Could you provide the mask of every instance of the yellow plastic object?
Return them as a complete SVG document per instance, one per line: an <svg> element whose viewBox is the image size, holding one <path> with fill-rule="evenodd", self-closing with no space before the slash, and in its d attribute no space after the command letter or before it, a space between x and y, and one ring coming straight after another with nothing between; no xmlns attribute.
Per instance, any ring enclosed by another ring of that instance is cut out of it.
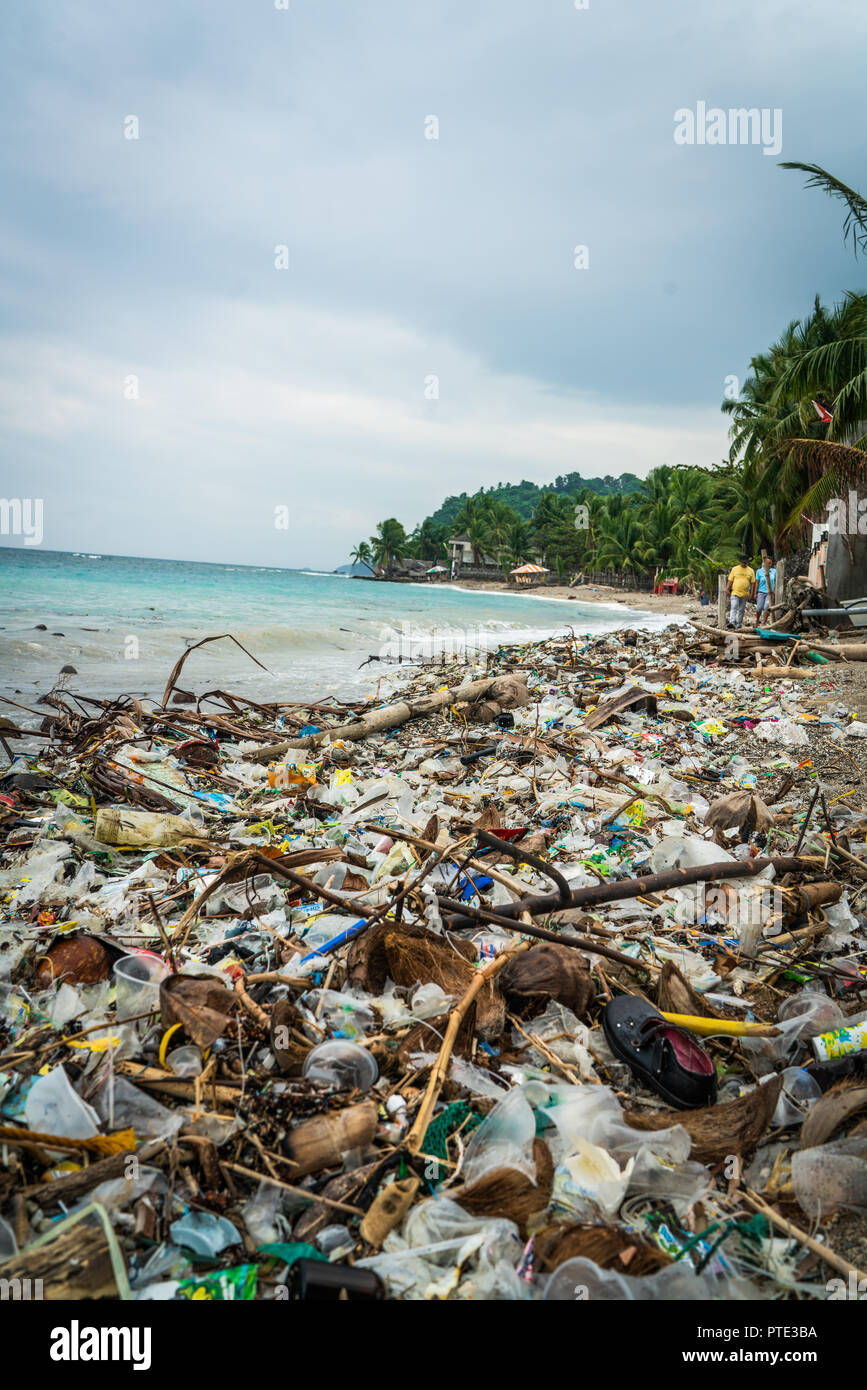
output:
<svg viewBox="0 0 867 1390"><path fill-rule="evenodd" d="M64 1040L68 1046L97 1053L106 1052L112 1047L118 1046L121 1041L120 1036L111 1036L103 1038L90 1040L84 1039L77 1039Z"/></svg>
<svg viewBox="0 0 867 1390"><path fill-rule="evenodd" d="M183 1023L179 1022L170 1026L164 1033L161 1040L159 1049L158 1058L160 1067L165 1068L165 1062L168 1044L173 1034L183 1027Z"/></svg>
<svg viewBox="0 0 867 1390"><path fill-rule="evenodd" d="M773 1025L677 1014L662 1012L662 1017L668 1022L703 1036L760 1037L778 1037L780 1029Z"/></svg>

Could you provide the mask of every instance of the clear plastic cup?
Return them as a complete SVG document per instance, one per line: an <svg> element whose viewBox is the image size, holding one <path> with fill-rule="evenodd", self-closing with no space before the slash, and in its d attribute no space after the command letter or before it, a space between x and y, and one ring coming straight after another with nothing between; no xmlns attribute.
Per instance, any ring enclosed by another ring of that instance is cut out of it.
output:
<svg viewBox="0 0 867 1390"><path fill-rule="evenodd" d="M184 1045L169 1052L166 1058L166 1068L176 1076L183 1078L192 1078L201 1074L204 1066L203 1054L199 1047L192 1045Z"/></svg>
<svg viewBox="0 0 867 1390"><path fill-rule="evenodd" d="M337 1040L319 1044L310 1051L304 1061L303 1074L305 1078L337 1085L346 1089L370 1090L378 1078L380 1072L376 1061L369 1051L355 1043Z"/></svg>
<svg viewBox="0 0 867 1390"><path fill-rule="evenodd" d="M165 962L155 956L143 953L124 956L117 961L114 967L114 974L116 985L116 1017L118 1022L155 1013L159 1010L160 983L171 973ZM142 1033L148 1018L142 1018L137 1025Z"/></svg>

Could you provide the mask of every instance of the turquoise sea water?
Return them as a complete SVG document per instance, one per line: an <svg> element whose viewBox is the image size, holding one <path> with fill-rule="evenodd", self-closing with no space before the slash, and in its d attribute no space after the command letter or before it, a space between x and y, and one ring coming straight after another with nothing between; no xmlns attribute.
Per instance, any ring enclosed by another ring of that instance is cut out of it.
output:
<svg viewBox="0 0 867 1390"><path fill-rule="evenodd" d="M198 693L217 688L269 699L358 698L394 667L379 660L360 667L370 655L414 658L562 632L571 624L578 633L593 633L634 622L654 628L670 620L615 604L607 607L528 596L464 590L449 585L376 583L328 574L258 567L49 552L38 549L0 547L0 688L4 694L31 695L51 688L65 663L77 669L64 679L69 688L93 695L114 695L126 690L140 696L158 696L175 661L191 643L211 634L231 633L269 669L263 672L230 641L210 644L189 656L180 683Z"/></svg>

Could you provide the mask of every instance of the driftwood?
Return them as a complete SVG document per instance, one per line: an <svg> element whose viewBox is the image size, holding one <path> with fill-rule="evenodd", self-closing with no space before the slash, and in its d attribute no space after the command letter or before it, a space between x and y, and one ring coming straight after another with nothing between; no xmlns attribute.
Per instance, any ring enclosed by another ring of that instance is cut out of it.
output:
<svg viewBox="0 0 867 1390"><path fill-rule="evenodd" d="M796 639L811 651L832 660L867 661L867 642L827 642L820 639L815 640L807 634ZM736 638L742 651L747 652L768 652L780 650L784 644L769 644L755 632L720 629L693 622L692 626L710 635L718 644L724 644L731 636ZM775 630L782 631L782 625L778 624ZM791 673L791 668L787 668L787 674Z"/></svg>
<svg viewBox="0 0 867 1390"><path fill-rule="evenodd" d="M424 717L458 702L470 702L478 699L486 693L493 683L493 678L489 677L447 690L437 692L375 710L356 720L300 738L267 745L246 756L254 761L267 762L291 749L303 749L316 747L327 739L336 738L351 741L358 741L374 733L396 728L412 719Z"/></svg>
<svg viewBox="0 0 867 1390"><path fill-rule="evenodd" d="M635 686L616 698L600 704L585 720L581 730L591 732L603 726L611 719L623 712L641 710L654 715L657 711L657 700L655 695L641 687Z"/></svg>
<svg viewBox="0 0 867 1390"><path fill-rule="evenodd" d="M5 1281L21 1280L31 1296L49 1301L84 1300L117 1297L118 1290L112 1266L110 1247L102 1227L78 1226L59 1234L56 1239L35 1248L28 1249L4 1262L2 1272ZM35 1281L41 1282L34 1288Z"/></svg>
<svg viewBox="0 0 867 1390"><path fill-rule="evenodd" d="M582 907L626 899L698 883L737 877L753 877L771 865L778 874L808 869L817 864L815 857L787 857L760 858L744 861L727 861L637 878L606 882L572 890L569 902L564 904L559 893L535 895L498 908L496 914L486 914L489 920L494 917L523 931L518 922L512 923L508 919L521 918L524 913L535 916L556 911L565 907ZM474 926L482 918L478 911L464 909L449 918L448 927L453 930ZM583 938L558 937L553 935L542 939L560 940L564 944L580 945L591 951L599 949L594 943ZM450 909L459 907L445 899L445 906Z"/></svg>

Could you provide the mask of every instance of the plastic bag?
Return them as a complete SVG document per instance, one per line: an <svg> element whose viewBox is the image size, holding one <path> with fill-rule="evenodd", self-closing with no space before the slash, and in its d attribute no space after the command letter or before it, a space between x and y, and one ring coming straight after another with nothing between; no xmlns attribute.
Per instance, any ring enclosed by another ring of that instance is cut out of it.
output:
<svg viewBox="0 0 867 1390"><path fill-rule="evenodd" d="M521 1088L515 1087L497 1103L473 1133L467 1145L462 1172L466 1184L471 1184L493 1169L501 1167L515 1167L535 1181L535 1165L532 1155L532 1144L536 1131L535 1116Z"/></svg>

